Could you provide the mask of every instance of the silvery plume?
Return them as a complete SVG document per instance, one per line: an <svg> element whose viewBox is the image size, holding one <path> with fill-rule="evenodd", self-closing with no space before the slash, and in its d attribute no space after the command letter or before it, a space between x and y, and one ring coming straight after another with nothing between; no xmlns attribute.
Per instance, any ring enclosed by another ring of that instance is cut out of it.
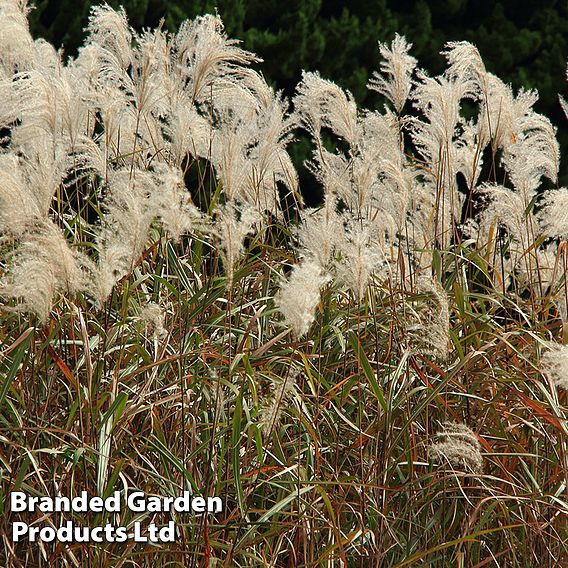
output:
<svg viewBox="0 0 568 568"><path fill-rule="evenodd" d="M543 374L549 378L557 387L567 389L568 391L568 346L550 341L547 345L550 349L541 356L540 366Z"/></svg>
<svg viewBox="0 0 568 568"><path fill-rule="evenodd" d="M436 434L436 440L429 448L428 452L431 459L441 464L449 464L453 469L461 471L477 473L479 474L483 472L483 458L481 452L481 446L476 435L470 428L463 424L450 422L443 423L443 429Z"/></svg>
<svg viewBox="0 0 568 568"><path fill-rule="evenodd" d="M283 282L275 298L275 303L279 310L284 316L284 324L291 328L295 336L299 338L306 334L315 318L314 312L320 299L320 290L329 279L315 260L306 259L301 265L295 266L290 277Z"/></svg>

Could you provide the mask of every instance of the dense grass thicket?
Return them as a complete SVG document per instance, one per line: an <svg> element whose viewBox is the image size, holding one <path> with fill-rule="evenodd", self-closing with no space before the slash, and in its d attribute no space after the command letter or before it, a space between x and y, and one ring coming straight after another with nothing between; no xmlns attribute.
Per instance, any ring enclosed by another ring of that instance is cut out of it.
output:
<svg viewBox="0 0 568 568"><path fill-rule="evenodd" d="M224 35L220 18L208 15L184 23L174 37L159 29L138 34L129 28L125 14L104 6L93 8L86 40L77 57L65 62L49 43L29 36L26 0L0 2L0 492L0 566L453 567L560 567L568 565L568 448L567 431L568 345L568 190L556 185L560 154L552 122L532 110L537 93L513 90L487 71L475 47L467 42L448 43L446 73L433 78L418 69L409 43L399 35L379 48L376 71L368 86L389 100L384 110L360 110L350 94L316 73L305 73L292 101L287 101L248 66L257 59ZM214 515L163 513L13 513L8 506L8 493L75 496L84 491L102 497L139 490L151 495L178 496L183 490L224 499L224 510ZM11 542L14 521L57 527L69 519L82 526L177 522L174 544ZM287 147L296 132L308 132L314 148L309 167L325 194L321 208L306 209Z"/></svg>

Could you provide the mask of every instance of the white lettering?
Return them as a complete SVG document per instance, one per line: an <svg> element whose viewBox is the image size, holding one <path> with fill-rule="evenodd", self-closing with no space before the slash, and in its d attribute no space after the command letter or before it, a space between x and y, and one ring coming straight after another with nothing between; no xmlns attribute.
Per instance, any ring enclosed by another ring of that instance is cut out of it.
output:
<svg viewBox="0 0 568 568"><path fill-rule="evenodd" d="M53 512L53 504L54 504L52 499L48 497L40 497L38 505L38 509L42 512Z"/></svg>
<svg viewBox="0 0 568 568"><path fill-rule="evenodd" d="M145 510L148 512L158 512L162 511L161 503L161 499L159 497L152 496L148 497Z"/></svg>
<svg viewBox="0 0 568 568"><path fill-rule="evenodd" d="M69 498L64 496L56 496L54 500L54 505L53 510L60 512L60 511L69 512L71 508L71 503Z"/></svg>
<svg viewBox="0 0 568 568"><path fill-rule="evenodd" d="M55 539L57 534L56 530L52 527L47 526L49 527L43 527L39 532L39 537L42 542L51 542Z"/></svg>
<svg viewBox="0 0 568 568"><path fill-rule="evenodd" d="M204 498L202 497L194 497L192 501L192 508L194 512L199 513L203 513L205 510L206 502Z"/></svg>
<svg viewBox="0 0 568 568"><path fill-rule="evenodd" d="M73 526L71 521L67 521L64 525L59 528L57 532L57 538L59 542L72 542L75 535L74 534Z"/></svg>
<svg viewBox="0 0 568 568"><path fill-rule="evenodd" d="M73 537L76 542L89 542L90 538L90 529L87 527L73 527ZM71 522L68 520L69 525L72 526Z"/></svg>
<svg viewBox="0 0 568 568"><path fill-rule="evenodd" d="M86 490L83 490L80 495L72 499L71 505L71 509L75 512L89 512L88 501L88 495Z"/></svg>
<svg viewBox="0 0 568 568"><path fill-rule="evenodd" d="M207 502L207 511L210 512L214 513L221 512L223 509L223 505L222 501L220 497L208 497ZM215 507L212 506L215 505Z"/></svg>
<svg viewBox="0 0 568 568"><path fill-rule="evenodd" d="M121 526L117 528L115 534L116 534L115 538L115 542L126 542L128 539L128 535L126 527Z"/></svg>
<svg viewBox="0 0 568 568"><path fill-rule="evenodd" d="M134 525L134 531L133 540L136 542L148 542L148 538L143 535L142 534L142 527L140 522L135 522Z"/></svg>
<svg viewBox="0 0 568 568"><path fill-rule="evenodd" d="M21 512L27 510L27 503L26 494L23 492L11 492L10 497L10 510L13 512Z"/></svg>
<svg viewBox="0 0 568 568"><path fill-rule="evenodd" d="M159 530L158 541L164 543L171 542L175 542L175 525L173 520L168 523L168 525Z"/></svg>
<svg viewBox="0 0 568 568"><path fill-rule="evenodd" d="M39 527L31 527L31 525L28 529L29 539L30 542L35 542L37 534L39 533L40 529Z"/></svg>
<svg viewBox="0 0 568 568"><path fill-rule="evenodd" d="M144 494L143 492L133 492L128 495L127 501L127 505L130 510L134 512L146 512Z"/></svg>
<svg viewBox="0 0 568 568"><path fill-rule="evenodd" d="M120 491L115 491L112 496L108 497L105 501L105 512L120 512Z"/></svg>
<svg viewBox="0 0 568 568"><path fill-rule="evenodd" d="M176 498L173 503L173 509L177 512L187 512L191 511L191 495L189 491L184 491L182 496Z"/></svg>
<svg viewBox="0 0 568 568"><path fill-rule="evenodd" d="M29 528L27 524L23 522L13 522L12 529L12 542L19 542L21 537L27 533Z"/></svg>
<svg viewBox="0 0 568 568"><path fill-rule="evenodd" d="M102 498L98 497L93 497L90 502L89 510L92 512L102 512L103 508L103 502Z"/></svg>
<svg viewBox="0 0 568 568"><path fill-rule="evenodd" d="M163 506L162 510L167 512L171 511L171 507L172 503L176 500L174 497L164 497L163 500Z"/></svg>
<svg viewBox="0 0 568 568"><path fill-rule="evenodd" d="M102 543L104 540L101 535L102 531L103 533L103 528L101 527L95 527L91 532L91 540L98 543Z"/></svg>

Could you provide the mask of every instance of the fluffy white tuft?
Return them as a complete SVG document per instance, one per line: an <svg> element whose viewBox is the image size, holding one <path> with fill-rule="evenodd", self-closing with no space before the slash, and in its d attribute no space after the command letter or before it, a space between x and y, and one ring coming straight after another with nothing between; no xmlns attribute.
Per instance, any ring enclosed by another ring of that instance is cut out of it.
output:
<svg viewBox="0 0 568 568"><path fill-rule="evenodd" d="M322 273L322 269L316 261L306 260L301 265L294 267L291 276L283 282L275 298L276 305L284 317L285 324L292 329L295 336L299 338L307 333L315 318L314 311L320 299L320 290L329 278Z"/></svg>
<svg viewBox="0 0 568 568"><path fill-rule="evenodd" d="M470 428L463 424L449 422L443 424L443 430L436 435L437 441L432 444L429 449L429 454L432 459L441 463L447 463L453 468L462 471L471 472L479 474L483 472L483 458L481 452L481 446L475 434Z"/></svg>

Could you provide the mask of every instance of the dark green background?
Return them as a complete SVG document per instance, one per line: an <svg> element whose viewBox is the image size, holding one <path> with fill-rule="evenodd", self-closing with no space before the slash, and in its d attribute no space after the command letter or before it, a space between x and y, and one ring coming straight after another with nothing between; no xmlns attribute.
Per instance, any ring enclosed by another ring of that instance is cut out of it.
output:
<svg viewBox="0 0 568 568"><path fill-rule="evenodd" d="M321 75L350 90L360 104L374 109L381 104L378 95L367 90L365 86L371 73L379 67L378 41L391 41L395 32L403 33L413 45L412 53L418 60L418 65L434 75L444 71L445 61L440 52L447 41L468 40L477 46L489 70L514 87L537 88L541 96L535 109L547 115L557 127L564 156L568 147L568 123L558 103L558 93L567 93L566 62L568 55L568 0L531 2L524 0L509 0L498 2L469 0L399 1L395 2L356 0L345 2L317 0L253 0L181 1L125 0L108 2L114 7L123 5L133 28L156 27L163 17L167 29L174 32L182 20L218 10L229 37L241 39L245 48L261 56L265 61L259 68L270 82L291 97L303 70L319 70ZM33 37L44 37L58 47L63 46L66 54L73 55L83 40L90 7L96 3L73 0L38 0L30 18ZM293 150L297 164L306 154L306 145L299 142ZM562 160L560 185L568 184L567 160ZM305 192L312 183L303 170L300 177Z"/></svg>

